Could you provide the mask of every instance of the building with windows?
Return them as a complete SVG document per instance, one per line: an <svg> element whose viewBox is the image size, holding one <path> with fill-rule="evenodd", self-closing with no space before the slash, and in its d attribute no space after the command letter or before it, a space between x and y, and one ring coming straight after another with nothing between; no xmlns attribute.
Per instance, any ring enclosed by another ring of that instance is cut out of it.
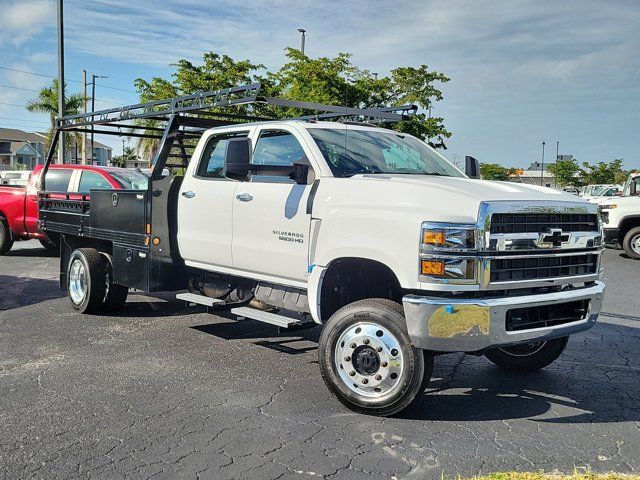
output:
<svg viewBox="0 0 640 480"><path fill-rule="evenodd" d="M0 170L32 170L36 165L44 163L46 156L45 148L46 134L39 132L28 132L16 129L0 128ZM95 165L106 166L110 164L112 157L112 148L94 140L93 157L88 163ZM82 163L81 144L74 141L66 153L65 163Z"/></svg>

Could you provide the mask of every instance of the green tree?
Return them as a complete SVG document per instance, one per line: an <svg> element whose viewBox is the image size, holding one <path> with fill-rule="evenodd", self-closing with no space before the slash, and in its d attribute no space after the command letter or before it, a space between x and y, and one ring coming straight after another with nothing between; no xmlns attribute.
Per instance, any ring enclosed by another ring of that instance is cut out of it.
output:
<svg viewBox="0 0 640 480"><path fill-rule="evenodd" d="M546 169L555 176L556 184L559 188L570 187L578 187L583 185L581 178L583 174L583 172L574 158L570 160L564 160L549 164Z"/></svg>
<svg viewBox="0 0 640 480"><path fill-rule="evenodd" d="M484 180L490 180L507 181L509 178L509 173L512 170L498 164L492 163L482 163L480 166L481 175Z"/></svg>
<svg viewBox="0 0 640 480"><path fill-rule="evenodd" d="M626 173L622 168L623 159L615 159L609 162L599 162L595 164L590 164L584 161L582 170L584 181L587 185L598 184L611 184L616 183L616 178L626 178Z"/></svg>
<svg viewBox="0 0 640 480"><path fill-rule="evenodd" d="M118 167L126 167L128 162L134 162L137 157L135 149L130 147L125 147L122 155L117 156L112 159L112 165Z"/></svg>
<svg viewBox="0 0 640 480"><path fill-rule="evenodd" d="M276 71L267 71L263 65L246 60L237 61L228 56L209 52L205 54L201 65L196 65L186 60L181 60L171 66L176 68L171 80L156 77L148 81L141 78L134 81L142 102L191 94L201 91L216 90L242 84L260 82L262 86L261 94L295 100L367 108L391 105L415 104L424 111L410 120L397 123L394 128L429 141L435 147L446 148L444 141L452 135L443 125L443 117L428 118L424 112L435 102L442 100L443 94L434 84L448 82L449 78L441 73L430 71L426 65L396 68L387 76L381 77L353 65L349 54L341 53L334 57L311 58L294 49L286 49L288 62ZM282 118L301 115L305 112L289 108L256 105L250 111L245 107L237 107L239 112L258 114L271 118ZM141 139L138 143L138 151L146 155L154 154L158 147L158 140ZM153 121L146 121L143 125L154 126Z"/></svg>
<svg viewBox="0 0 640 480"><path fill-rule="evenodd" d="M57 79L53 79L51 87L46 87L41 89L36 98L27 102L26 109L31 112L44 113L49 115L50 121L50 127L47 133L45 144L45 151L48 151L50 145L53 138L55 127L55 120L58 115L58 98L59 92ZM65 97L65 115L72 115L78 114L81 110L84 102L82 94L76 93ZM75 138L76 146L79 142L79 134L65 136L65 148L70 148Z"/></svg>

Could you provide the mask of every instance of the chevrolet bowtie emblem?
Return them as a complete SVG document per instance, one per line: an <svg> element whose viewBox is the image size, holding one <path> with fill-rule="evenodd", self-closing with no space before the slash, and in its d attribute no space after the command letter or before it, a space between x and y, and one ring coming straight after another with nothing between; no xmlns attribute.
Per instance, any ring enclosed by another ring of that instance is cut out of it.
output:
<svg viewBox="0 0 640 480"><path fill-rule="evenodd" d="M570 238L570 233L563 233L562 229L551 228L546 232L540 234L536 244L540 248L545 248L560 247L564 243L568 242Z"/></svg>

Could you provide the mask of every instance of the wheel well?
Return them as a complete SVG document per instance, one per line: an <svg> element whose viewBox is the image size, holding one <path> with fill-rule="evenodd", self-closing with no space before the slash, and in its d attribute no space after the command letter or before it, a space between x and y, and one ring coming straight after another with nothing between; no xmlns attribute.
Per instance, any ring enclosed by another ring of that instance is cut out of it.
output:
<svg viewBox="0 0 640 480"><path fill-rule="evenodd" d="M386 298L400 303L403 295L401 286L396 276L388 266L373 260L358 258L342 258L334 260L330 263L324 276L320 294L321 302L320 309L323 323L339 309L344 306L355 301L370 298Z"/></svg>
<svg viewBox="0 0 640 480"><path fill-rule="evenodd" d="M640 216L630 217L624 218L620 225L620 242L622 242L628 231L635 227L640 226Z"/></svg>

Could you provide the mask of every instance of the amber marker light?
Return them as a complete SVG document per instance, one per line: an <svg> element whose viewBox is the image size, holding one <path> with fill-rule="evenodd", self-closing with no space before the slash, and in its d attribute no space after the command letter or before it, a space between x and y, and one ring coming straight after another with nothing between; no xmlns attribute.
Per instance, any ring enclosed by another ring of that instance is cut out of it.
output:
<svg viewBox="0 0 640 480"><path fill-rule="evenodd" d="M154 237L152 241L153 245L156 246L160 244L160 238L158 237Z"/></svg>
<svg viewBox="0 0 640 480"><path fill-rule="evenodd" d="M436 245L445 245L445 233L441 231L424 230L423 233L423 243L427 244Z"/></svg>
<svg viewBox="0 0 640 480"><path fill-rule="evenodd" d="M432 275L432 276L436 275L440 276L445 274L445 265L444 261L422 260L421 263L421 271L423 275Z"/></svg>

